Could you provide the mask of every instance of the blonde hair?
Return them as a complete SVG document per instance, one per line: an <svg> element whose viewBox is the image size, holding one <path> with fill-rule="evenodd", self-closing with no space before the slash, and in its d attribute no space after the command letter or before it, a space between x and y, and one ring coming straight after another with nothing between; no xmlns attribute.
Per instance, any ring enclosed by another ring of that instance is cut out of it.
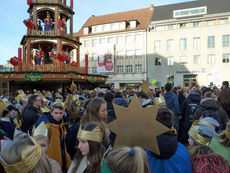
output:
<svg viewBox="0 0 230 173"><path fill-rule="evenodd" d="M148 161L145 153L143 149L139 147L129 148L131 147L122 146L124 147L116 147L109 152L105 159L105 162L108 167L111 171L111 172L122 173L150 173L150 170L148 165Z"/></svg>

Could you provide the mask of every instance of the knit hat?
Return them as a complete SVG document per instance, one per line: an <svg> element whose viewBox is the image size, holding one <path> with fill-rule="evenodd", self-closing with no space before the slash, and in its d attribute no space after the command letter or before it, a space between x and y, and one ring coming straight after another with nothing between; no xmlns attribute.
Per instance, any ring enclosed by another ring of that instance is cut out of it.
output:
<svg viewBox="0 0 230 173"><path fill-rule="evenodd" d="M188 133L189 135L193 140L196 144L200 145L204 145L208 146L210 144L212 137L216 136L218 135L215 130L215 128L220 126L220 125L216 120L211 117L208 117L201 119L194 122Z"/></svg>
<svg viewBox="0 0 230 173"><path fill-rule="evenodd" d="M202 91L202 95L204 96L206 92L214 92L212 89L208 88L204 88Z"/></svg>

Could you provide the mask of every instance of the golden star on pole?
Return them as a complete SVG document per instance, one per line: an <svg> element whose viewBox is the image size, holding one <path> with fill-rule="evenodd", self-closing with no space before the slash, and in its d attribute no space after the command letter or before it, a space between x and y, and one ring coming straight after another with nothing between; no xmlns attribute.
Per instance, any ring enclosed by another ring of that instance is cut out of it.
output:
<svg viewBox="0 0 230 173"><path fill-rule="evenodd" d="M149 92L149 88L151 85L149 82L148 77L147 80L143 80L142 78L142 85L140 87L142 88L143 92L147 94Z"/></svg>
<svg viewBox="0 0 230 173"><path fill-rule="evenodd" d="M132 100L128 108L126 108L114 104L114 107L117 119L108 124L107 123L107 127L117 135L115 141L114 146L128 146L132 147L139 146L146 149L159 155L160 153L156 137L169 130L168 128L156 120L156 118L159 106L155 105L147 108L143 108L140 103L136 95L135 95Z"/></svg>

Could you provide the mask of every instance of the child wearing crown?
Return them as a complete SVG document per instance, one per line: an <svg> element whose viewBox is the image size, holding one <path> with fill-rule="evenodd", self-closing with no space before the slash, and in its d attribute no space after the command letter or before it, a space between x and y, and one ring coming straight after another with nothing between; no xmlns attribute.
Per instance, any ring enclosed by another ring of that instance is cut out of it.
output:
<svg viewBox="0 0 230 173"><path fill-rule="evenodd" d="M41 122L44 122L46 127L51 135L50 136L50 147L47 152L48 157L55 160L61 165L63 172L67 172L68 169L71 163L71 160L69 155L67 152L65 140L66 136L66 127L67 123L65 123L63 119L64 113L64 108L61 103L54 103L50 114L43 115L43 114L40 116L36 124L37 127Z"/></svg>
<svg viewBox="0 0 230 173"><path fill-rule="evenodd" d="M100 166L103 154L105 150L105 149L102 143L102 137L103 139L102 132L102 128L98 127L100 126L99 124L94 122L89 122L91 123L85 123L83 127L79 129L77 136L78 142L77 148L78 148L76 155L75 155L72 163L68 171L68 173L100 173Z"/></svg>

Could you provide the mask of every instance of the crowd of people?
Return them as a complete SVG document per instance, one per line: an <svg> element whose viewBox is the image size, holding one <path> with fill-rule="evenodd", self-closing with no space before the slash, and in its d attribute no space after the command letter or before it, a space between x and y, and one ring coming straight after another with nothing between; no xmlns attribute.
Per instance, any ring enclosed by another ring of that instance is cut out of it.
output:
<svg viewBox="0 0 230 173"><path fill-rule="evenodd" d="M19 90L16 96L3 97L0 101L0 172L19 173L101 173L203 173L211 172L212 173L230 173L230 90L228 81L224 81L221 89L214 87L202 87L196 86L188 88L182 87L174 87L169 82L163 87L150 88L148 92L146 93L140 89L129 89L124 90L106 89L97 88L91 91L78 89L72 92L63 93L61 89L54 91L25 91ZM114 104L127 108L136 93L140 104L144 109L155 105L159 105L158 111L156 117L156 121L167 127L168 131L156 137L160 153L156 154L146 148L125 146L113 146L117 135L108 129L107 124L116 120L116 114L114 108Z"/></svg>

